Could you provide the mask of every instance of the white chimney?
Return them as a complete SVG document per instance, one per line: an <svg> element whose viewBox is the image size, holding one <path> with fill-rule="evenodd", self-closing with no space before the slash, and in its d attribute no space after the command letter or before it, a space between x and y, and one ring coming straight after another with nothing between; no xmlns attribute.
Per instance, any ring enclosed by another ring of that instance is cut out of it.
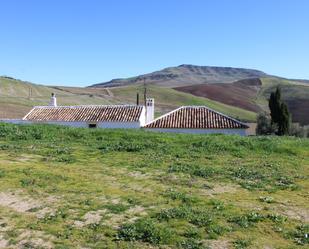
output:
<svg viewBox="0 0 309 249"><path fill-rule="evenodd" d="M146 101L146 123L148 123L154 120L154 99L152 98L147 98Z"/></svg>
<svg viewBox="0 0 309 249"><path fill-rule="evenodd" d="M51 99L49 105L50 106L57 107L57 101L56 97L54 93L51 94Z"/></svg>

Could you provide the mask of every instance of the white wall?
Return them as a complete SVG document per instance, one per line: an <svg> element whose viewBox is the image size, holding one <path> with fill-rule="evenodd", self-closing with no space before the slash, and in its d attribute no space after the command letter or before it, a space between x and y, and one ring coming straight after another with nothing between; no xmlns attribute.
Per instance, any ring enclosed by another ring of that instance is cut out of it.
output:
<svg viewBox="0 0 309 249"><path fill-rule="evenodd" d="M147 131L164 132L178 133L197 134L214 134L218 133L223 134L234 134L244 136L246 135L246 129L164 129L156 128L158 129L150 128L143 128Z"/></svg>
<svg viewBox="0 0 309 249"><path fill-rule="evenodd" d="M26 123L30 124L31 122L25 120L19 119L0 119L0 122L8 123L17 124L28 124Z"/></svg>
<svg viewBox="0 0 309 249"><path fill-rule="evenodd" d="M145 106L143 106L141 114L140 119L139 118L140 127L143 127L146 123L146 110Z"/></svg>
<svg viewBox="0 0 309 249"><path fill-rule="evenodd" d="M103 122L97 123L97 127L100 128L118 128L125 129L140 128L141 126L139 121L137 122ZM87 126L88 128L88 125Z"/></svg>
<svg viewBox="0 0 309 249"><path fill-rule="evenodd" d="M0 122L3 122L17 124L51 124L68 126L75 127L88 128L88 122L62 122L58 121L40 122L33 122L25 120L18 120L7 119L3 120L0 120ZM97 124L97 128L122 128L126 129L135 128L140 128L141 126L140 121L136 122L98 122Z"/></svg>
<svg viewBox="0 0 309 249"><path fill-rule="evenodd" d="M152 98L147 98L146 101L146 123L148 123L154 120L154 99Z"/></svg>

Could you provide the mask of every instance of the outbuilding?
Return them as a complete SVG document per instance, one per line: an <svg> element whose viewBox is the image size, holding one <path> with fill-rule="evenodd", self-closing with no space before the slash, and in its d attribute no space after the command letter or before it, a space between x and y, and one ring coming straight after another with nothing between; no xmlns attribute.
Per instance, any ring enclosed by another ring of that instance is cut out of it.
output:
<svg viewBox="0 0 309 249"><path fill-rule="evenodd" d="M229 134L246 135L246 129L249 128L246 124L211 109L205 106L182 106L146 124L144 127L146 130L162 132L184 133L199 134L205 134L218 133Z"/></svg>

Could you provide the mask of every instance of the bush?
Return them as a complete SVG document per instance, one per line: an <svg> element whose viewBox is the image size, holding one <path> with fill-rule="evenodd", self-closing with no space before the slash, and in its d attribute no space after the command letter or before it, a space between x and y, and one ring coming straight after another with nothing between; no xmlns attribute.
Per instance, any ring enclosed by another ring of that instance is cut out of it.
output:
<svg viewBox="0 0 309 249"><path fill-rule="evenodd" d="M235 248L236 249L242 249L246 248L251 245L251 241L250 240L242 239L238 239L234 241L233 244Z"/></svg>
<svg viewBox="0 0 309 249"><path fill-rule="evenodd" d="M264 216L260 214L255 212L253 212L243 215L234 217L230 219L229 220L229 221L234 223L238 225L243 228L247 228L253 225L253 224L264 220L265 218Z"/></svg>
<svg viewBox="0 0 309 249"><path fill-rule="evenodd" d="M292 124L290 128L289 135L297 137L306 138L304 137L309 137L309 126L301 126L297 123L293 123L295 124Z"/></svg>
<svg viewBox="0 0 309 249"><path fill-rule="evenodd" d="M305 224L307 225L303 225L297 226L295 230L290 232L289 231L288 237L292 238L295 242L296 243L300 245L304 245L309 244L309 224Z"/></svg>
<svg viewBox="0 0 309 249"><path fill-rule="evenodd" d="M276 126L271 124L271 117L264 112L263 113L259 113L257 117L257 121L256 134L259 135L268 135L275 134L277 127Z"/></svg>
<svg viewBox="0 0 309 249"><path fill-rule="evenodd" d="M194 238L191 238L184 240L178 243L178 247L185 249L205 249L210 247L207 247L203 246L202 242L200 242L194 239Z"/></svg>
<svg viewBox="0 0 309 249"><path fill-rule="evenodd" d="M167 190L164 194L164 196L165 196L173 200L179 200L183 202L183 203L187 203L196 202L197 200L197 199L184 193L176 191L172 189Z"/></svg>
<svg viewBox="0 0 309 249"><path fill-rule="evenodd" d="M127 205L125 205L120 203L118 204L107 204L103 206L108 209L110 210L108 211L111 211L113 213L118 214L123 212L127 210L128 208L129 210L129 206Z"/></svg>
<svg viewBox="0 0 309 249"><path fill-rule="evenodd" d="M212 223L212 214L206 210L196 209L191 208L193 207L187 206L181 206L173 208L161 210L161 212L157 214L157 218L160 220L181 219L183 219L187 221L192 224L196 225L200 227L206 226Z"/></svg>
<svg viewBox="0 0 309 249"><path fill-rule="evenodd" d="M208 166L193 164L189 164L177 163L170 166L168 171L171 173L172 172L177 172L190 174L192 176L196 176L204 178L208 178L214 176L217 172L218 174L217 170L212 167Z"/></svg>
<svg viewBox="0 0 309 249"><path fill-rule="evenodd" d="M171 231L164 227L160 226L150 219L141 219L132 224L131 223L123 225L119 230L118 233L118 239L129 241L141 240L141 241L150 243L156 245L168 243L169 240L172 235Z"/></svg>

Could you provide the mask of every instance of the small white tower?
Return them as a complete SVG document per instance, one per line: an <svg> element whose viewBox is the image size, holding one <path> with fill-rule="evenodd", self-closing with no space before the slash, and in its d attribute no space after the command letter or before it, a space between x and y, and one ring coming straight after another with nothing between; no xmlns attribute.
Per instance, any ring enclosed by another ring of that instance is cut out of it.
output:
<svg viewBox="0 0 309 249"><path fill-rule="evenodd" d="M51 99L49 105L49 106L56 107L57 107L57 101L56 97L54 93L51 94Z"/></svg>
<svg viewBox="0 0 309 249"><path fill-rule="evenodd" d="M146 98L146 123L148 123L154 120L154 99L152 98Z"/></svg>

